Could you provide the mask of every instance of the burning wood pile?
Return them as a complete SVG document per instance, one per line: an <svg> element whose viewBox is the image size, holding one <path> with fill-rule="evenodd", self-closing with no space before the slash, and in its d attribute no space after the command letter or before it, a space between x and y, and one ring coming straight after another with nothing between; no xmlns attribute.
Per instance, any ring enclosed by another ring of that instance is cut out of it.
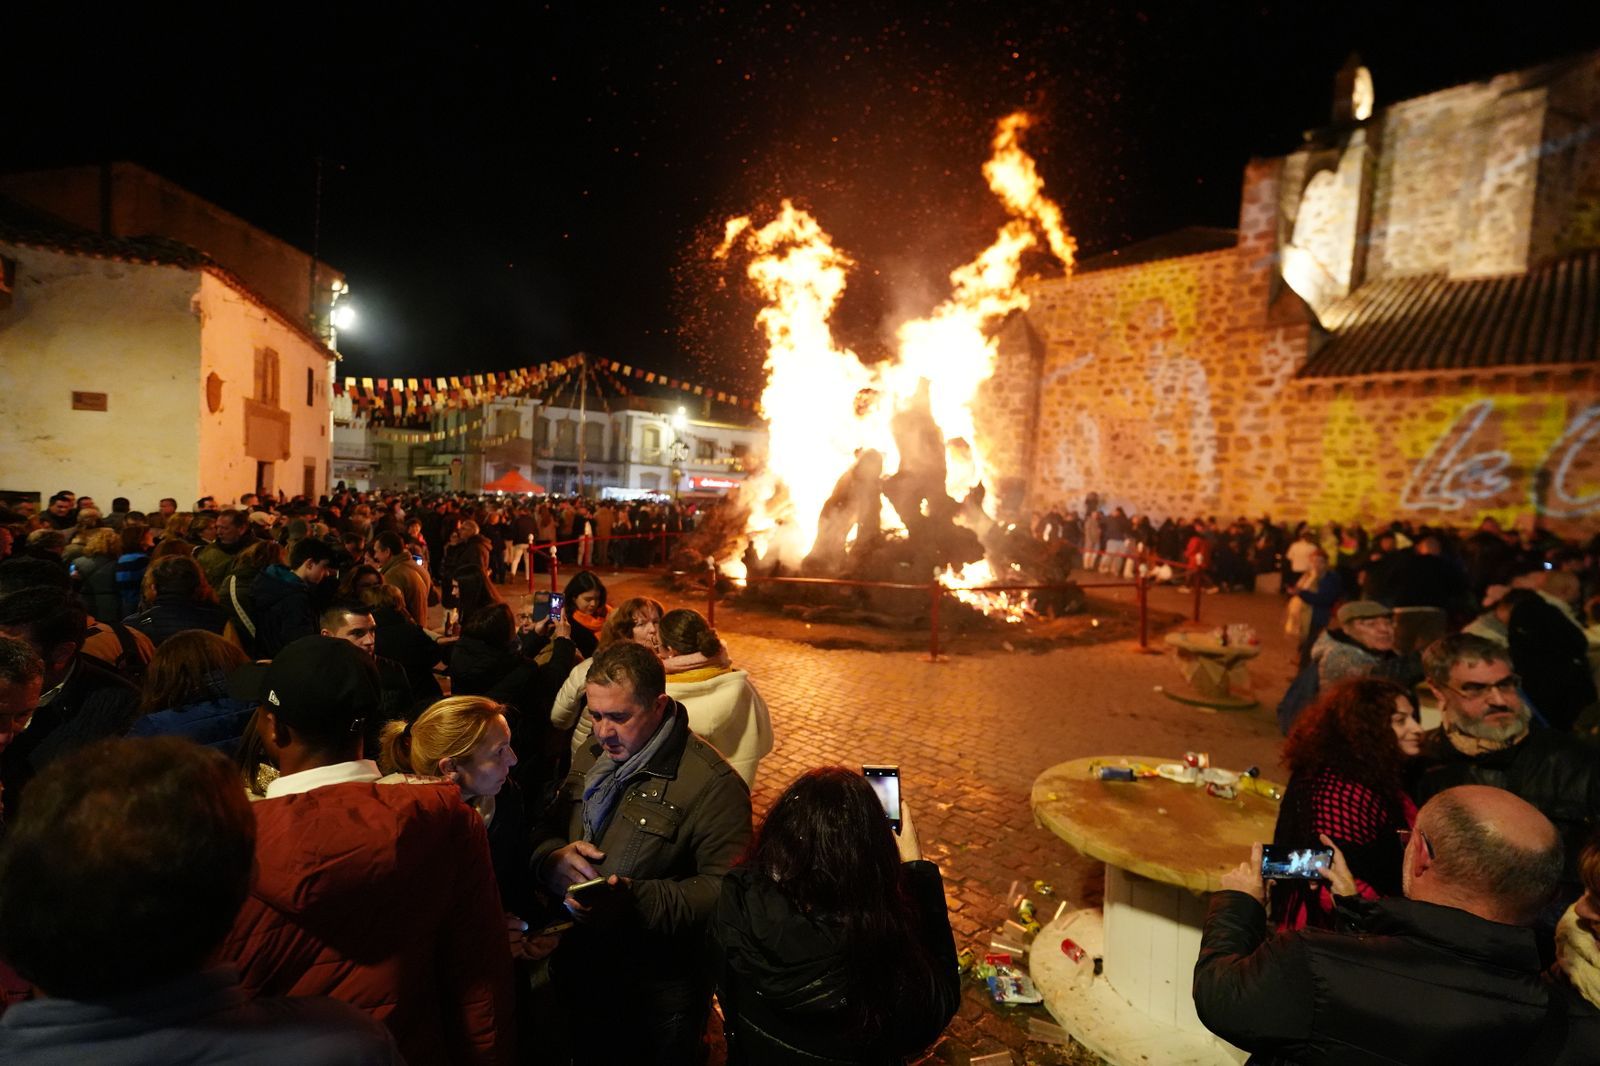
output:
<svg viewBox="0 0 1600 1066"><path fill-rule="evenodd" d="M829 324L853 264L811 215L786 200L777 216L759 228L748 216L729 220L717 257L748 256L747 274L767 303L756 318L766 335L768 384L761 401L771 430L765 464L743 485L740 510L686 545L687 551L712 560L734 586L759 576L795 576L919 585L922 590L756 583L750 593L859 613L861 619L919 623L929 610L928 582L939 581L974 613L1015 622L1038 610L1053 613L1072 608L1071 595L978 590L985 586L1064 582L1067 573L1022 531L999 521L972 408L979 387L994 372L999 322L1029 304L1020 279L1021 257L1043 237L1050 252L1070 273L1076 247L1020 138L1032 120L1021 111L999 121L984 176L1011 216L988 247L950 275L951 294L925 317L901 324L893 357L870 365L836 342Z"/></svg>

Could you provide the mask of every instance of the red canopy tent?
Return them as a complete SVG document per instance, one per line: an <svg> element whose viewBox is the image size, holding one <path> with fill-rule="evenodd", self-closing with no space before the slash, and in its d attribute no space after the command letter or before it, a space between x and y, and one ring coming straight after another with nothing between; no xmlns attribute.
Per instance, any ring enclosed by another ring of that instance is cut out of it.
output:
<svg viewBox="0 0 1600 1066"><path fill-rule="evenodd" d="M548 490L543 486L531 481L523 475L515 467L505 474L484 486L483 491L491 492L545 494Z"/></svg>

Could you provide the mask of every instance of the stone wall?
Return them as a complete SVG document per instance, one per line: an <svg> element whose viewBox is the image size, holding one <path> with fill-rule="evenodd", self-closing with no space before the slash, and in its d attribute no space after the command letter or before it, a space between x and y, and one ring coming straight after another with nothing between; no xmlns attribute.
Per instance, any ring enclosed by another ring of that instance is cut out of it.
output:
<svg viewBox="0 0 1600 1066"><path fill-rule="evenodd" d="M1034 283L1028 309L1002 330L997 373L980 392L979 437L1000 485L1023 483L1008 517L1055 506L1080 507L1086 493L1152 516L1256 515L1372 523L1399 517L1466 526L1492 515L1505 523L1534 510L1554 529L1588 535L1600 522L1600 367L1533 372L1513 368L1330 381L1294 377L1326 335L1313 312L1366 280L1420 274L1471 276L1522 271L1555 256L1600 244L1600 52L1395 104L1359 128L1324 132L1287 158L1254 161L1245 169L1236 248Z"/></svg>
<svg viewBox="0 0 1600 1066"><path fill-rule="evenodd" d="M1258 515L1372 523L1401 517L1466 526L1491 515L1506 523L1528 510L1540 511L1553 529L1591 532L1600 516L1600 376L1586 371L1415 376L1359 381L1307 381L1294 378L1316 333L1291 292L1275 298L1268 261L1242 248L1095 273L1033 287L1025 322L1011 323L1001 346L1001 370L985 389L980 424L1000 478L1027 477L1021 513L1058 505L1077 507L1091 490L1112 503L1155 516ZM1033 364L1023 330L1034 333L1043 356ZM1017 368L1031 363L1039 368L1031 379Z"/></svg>

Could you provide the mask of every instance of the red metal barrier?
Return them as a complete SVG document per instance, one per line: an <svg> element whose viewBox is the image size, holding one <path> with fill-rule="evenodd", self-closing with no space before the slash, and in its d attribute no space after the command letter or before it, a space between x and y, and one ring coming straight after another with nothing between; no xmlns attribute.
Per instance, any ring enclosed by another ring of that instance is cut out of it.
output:
<svg viewBox="0 0 1600 1066"><path fill-rule="evenodd" d="M536 537L531 532L528 536L527 550L524 560L526 565L528 584L528 593L530 597L535 593L535 564L537 556L536 551Z"/></svg>
<svg viewBox="0 0 1600 1066"><path fill-rule="evenodd" d="M1146 575L1144 562L1142 558L1136 567L1136 596L1138 609L1139 625L1138 645L1141 651L1147 651L1149 647L1148 642L1148 580Z"/></svg>
<svg viewBox="0 0 1600 1066"><path fill-rule="evenodd" d="M709 576L707 607L706 615L708 626L713 629L715 628L715 617L717 582L717 571L715 559L708 559L708 578Z"/></svg>

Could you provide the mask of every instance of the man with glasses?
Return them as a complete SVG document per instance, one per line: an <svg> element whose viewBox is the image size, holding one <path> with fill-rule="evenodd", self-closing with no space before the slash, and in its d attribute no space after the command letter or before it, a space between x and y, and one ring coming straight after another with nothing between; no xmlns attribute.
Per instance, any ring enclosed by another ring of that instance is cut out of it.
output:
<svg viewBox="0 0 1600 1066"><path fill-rule="evenodd" d="M4 751L17 736L27 729L41 696L44 673L44 662L26 641L0 634L0 752ZM4 825L4 802L3 783L0 783L0 826Z"/></svg>
<svg viewBox="0 0 1600 1066"><path fill-rule="evenodd" d="M1192 993L1199 1018L1212 1032L1265 1061L1368 1063L1593 1063L1600 1040L1600 1012L1564 982L1547 982L1533 923L1555 888L1562 868L1562 844L1554 826L1530 804L1498 788L1466 786L1443 791L1420 809L1402 860L1403 896L1372 900L1356 897L1342 856L1336 855L1329 877L1339 897L1340 930L1309 929L1269 936L1259 844L1248 861L1222 877L1222 890L1210 897Z"/></svg>
<svg viewBox="0 0 1600 1066"><path fill-rule="evenodd" d="M1462 633L1439 639L1424 652L1423 664L1429 686L1441 707L1442 725L1425 734L1412 792L1419 805L1454 785L1479 784L1505 789L1530 803L1554 823L1566 845L1567 863L1556 902L1562 910L1582 893L1575 860L1600 817L1600 752L1564 732L1531 728L1532 713L1522 697L1520 678L1513 672L1508 649L1482 638ZM1552 924L1560 909L1547 916Z"/></svg>
<svg viewBox="0 0 1600 1066"><path fill-rule="evenodd" d="M1326 629L1316 640L1310 650L1311 660L1316 664L1319 691L1326 691L1343 680L1361 677L1381 677L1410 687L1422 679L1415 654L1402 656L1395 649L1395 626L1392 608L1378 601L1362 599L1344 604L1337 612L1338 629Z"/></svg>

